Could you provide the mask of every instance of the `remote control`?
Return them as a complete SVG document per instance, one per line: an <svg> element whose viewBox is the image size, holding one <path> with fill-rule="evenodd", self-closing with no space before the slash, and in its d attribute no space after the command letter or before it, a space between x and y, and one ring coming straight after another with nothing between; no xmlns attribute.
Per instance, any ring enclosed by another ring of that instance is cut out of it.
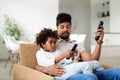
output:
<svg viewBox="0 0 120 80"><path fill-rule="evenodd" d="M76 48L78 44L74 44L73 49L72 47L71 51L75 51ZM66 58L69 59L71 58Z"/></svg>
<svg viewBox="0 0 120 80"><path fill-rule="evenodd" d="M102 24L105 22L101 21L100 22L97 29L98 29L102 28L100 27L104 25ZM98 40L100 36L96 36L95 38L96 42Z"/></svg>

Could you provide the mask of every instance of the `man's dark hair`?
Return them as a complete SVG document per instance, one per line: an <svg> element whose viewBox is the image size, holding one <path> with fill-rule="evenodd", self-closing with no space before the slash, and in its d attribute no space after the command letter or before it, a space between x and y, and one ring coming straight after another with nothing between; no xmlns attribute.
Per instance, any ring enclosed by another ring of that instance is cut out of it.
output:
<svg viewBox="0 0 120 80"><path fill-rule="evenodd" d="M71 25L71 15L67 13L59 13L56 18L56 23L57 27L60 23L66 22L69 22Z"/></svg>
<svg viewBox="0 0 120 80"><path fill-rule="evenodd" d="M43 28L45 29L41 30L41 32L37 34L36 35L36 44L43 48L42 44L45 44L49 37L52 37L58 39L57 31L53 31L52 29Z"/></svg>

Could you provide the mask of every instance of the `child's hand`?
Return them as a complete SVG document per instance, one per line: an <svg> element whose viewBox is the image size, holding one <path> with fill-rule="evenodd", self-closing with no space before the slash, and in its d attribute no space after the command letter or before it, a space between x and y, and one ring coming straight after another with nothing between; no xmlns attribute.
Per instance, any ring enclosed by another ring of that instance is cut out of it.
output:
<svg viewBox="0 0 120 80"><path fill-rule="evenodd" d="M64 53L65 57L65 58L69 59L71 56L71 50L68 50Z"/></svg>
<svg viewBox="0 0 120 80"><path fill-rule="evenodd" d="M64 53L67 59L68 59L73 56L76 55L77 55L77 50L73 51L69 50Z"/></svg>

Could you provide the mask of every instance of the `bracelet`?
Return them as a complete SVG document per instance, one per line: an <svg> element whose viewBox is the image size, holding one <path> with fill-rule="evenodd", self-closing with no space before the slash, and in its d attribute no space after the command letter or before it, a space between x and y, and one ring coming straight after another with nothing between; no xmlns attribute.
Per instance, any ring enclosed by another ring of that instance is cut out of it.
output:
<svg viewBox="0 0 120 80"><path fill-rule="evenodd" d="M97 41L97 44L102 44L104 42L102 41Z"/></svg>

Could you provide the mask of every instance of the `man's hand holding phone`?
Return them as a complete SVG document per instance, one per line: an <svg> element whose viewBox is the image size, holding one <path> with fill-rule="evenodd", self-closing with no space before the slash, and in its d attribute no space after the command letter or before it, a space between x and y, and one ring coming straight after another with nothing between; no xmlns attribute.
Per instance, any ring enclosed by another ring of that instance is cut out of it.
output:
<svg viewBox="0 0 120 80"><path fill-rule="evenodd" d="M103 26L104 22L102 21L101 20L98 26L95 39L98 44L102 44L103 42L104 30L103 32L104 28Z"/></svg>

